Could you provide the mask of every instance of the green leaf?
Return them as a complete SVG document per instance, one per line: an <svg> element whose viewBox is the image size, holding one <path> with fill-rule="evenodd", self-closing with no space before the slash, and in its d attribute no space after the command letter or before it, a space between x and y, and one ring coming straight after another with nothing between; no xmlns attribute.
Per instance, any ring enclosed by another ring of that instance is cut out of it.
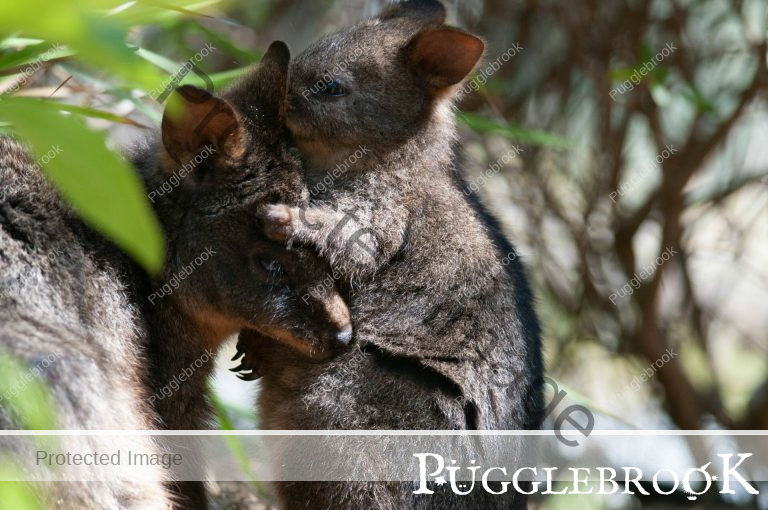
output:
<svg viewBox="0 0 768 510"><path fill-rule="evenodd" d="M25 3L0 1L0 35L14 33L21 29L25 36L37 37L47 41L51 46L62 45L77 53L78 58L121 77L127 82L138 88L151 88L165 78L136 54L125 42L129 27L120 23L115 19L106 17L106 11L120 3L118 0L95 0L52 2L48 0L25 0Z"/></svg>
<svg viewBox="0 0 768 510"><path fill-rule="evenodd" d="M154 65L170 73L163 81L168 80L177 74L185 64L176 62L144 48L137 50L138 55ZM242 75L246 68L237 68L207 75L213 84L214 90L218 91L232 82ZM207 88L206 82L193 71L189 71L179 82L179 84L183 83L203 88ZM161 83L160 81L156 86L160 89Z"/></svg>
<svg viewBox="0 0 768 510"><path fill-rule="evenodd" d="M246 68L238 68L214 73L208 76L213 84L214 90L218 91L225 87L237 79L245 72ZM196 86L205 88L205 82L194 73L190 73L186 76L190 77L189 83Z"/></svg>
<svg viewBox="0 0 768 510"><path fill-rule="evenodd" d="M43 42L43 43L34 44L15 51L8 51L7 53L0 55L0 72L10 69L15 69L37 61L46 61L53 60L73 55L72 51L65 49L57 49L51 45Z"/></svg>
<svg viewBox="0 0 768 510"><path fill-rule="evenodd" d="M19 47L24 47L32 45L39 44L45 42L41 39L28 38L22 37L6 37L0 41L0 50L15 49Z"/></svg>
<svg viewBox="0 0 768 510"><path fill-rule="evenodd" d="M114 241L153 274L159 274L164 261L164 243L161 229L147 198L145 190L135 171L124 161L106 147L104 136L89 130L77 118L60 115L60 105L31 99L13 98L0 102L0 118L14 123L16 133L30 143L34 154L40 159L50 151L54 154L48 161L38 160L41 168L85 220Z"/></svg>
<svg viewBox="0 0 768 510"><path fill-rule="evenodd" d="M117 123L124 124L146 129L148 127L132 120L112 113L91 108L44 100L40 101L48 104L51 108L65 112L82 115L83 116L105 120Z"/></svg>
<svg viewBox="0 0 768 510"><path fill-rule="evenodd" d="M184 16L207 17L202 11L209 7L220 3L220 0L169 0L164 2L140 1L129 4L123 3L122 8L111 11L109 16L131 26L148 24L161 25L171 23Z"/></svg>
<svg viewBox="0 0 768 510"><path fill-rule="evenodd" d="M648 43L643 42L640 46L639 51L639 55L641 62L648 62L652 60L655 54Z"/></svg>
<svg viewBox="0 0 768 510"><path fill-rule="evenodd" d="M54 410L48 389L37 377L34 371L15 358L4 352L0 352L0 393L11 396L11 399L1 398L0 407L19 418L22 428L29 430L53 430L57 428ZM27 483L6 480L23 480L25 476L24 472L13 457L8 455L0 455L0 500L5 508L24 510L42 510L34 491ZM29 439L36 445L55 446L55 442L46 440L47 436L36 436Z"/></svg>
<svg viewBox="0 0 768 510"><path fill-rule="evenodd" d="M23 427L30 430L56 430L56 421L52 403L47 389L41 381L36 378L40 371L35 375L34 371L15 358L5 353L0 353L0 392L11 397L3 402L3 406L9 408L20 420Z"/></svg>
<svg viewBox="0 0 768 510"><path fill-rule="evenodd" d="M5 508L17 510L43 510L36 496L35 492L29 484L22 482L14 482L0 481L0 501L2 501ZM23 471L16 466L6 462L0 464L0 480L11 479L20 479L24 477Z"/></svg>
<svg viewBox="0 0 768 510"><path fill-rule="evenodd" d="M183 64L151 51L145 48L139 48L135 51L137 55L166 72L173 75L178 73Z"/></svg>
<svg viewBox="0 0 768 510"><path fill-rule="evenodd" d="M459 113L459 120L473 130L481 134L491 134L504 136L513 140L519 141L535 145L552 147L560 149L573 149L576 145L574 142L555 134L543 131L533 130L519 126L508 124L504 124L479 115L464 113Z"/></svg>
<svg viewBox="0 0 768 510"><path fill-rule="evenodd" d="M269 494L260 482L258 482L251 468L249 457L246 454L241 439L236 435L226 435L225 440L233 454L236 457L241 468L251 481L251 484L257 492L263 499L270 500ZM211 385L209 383L208 392L215 411L218 417L221 430L235 430L233 424L228 415L227 408Z"/></svg>

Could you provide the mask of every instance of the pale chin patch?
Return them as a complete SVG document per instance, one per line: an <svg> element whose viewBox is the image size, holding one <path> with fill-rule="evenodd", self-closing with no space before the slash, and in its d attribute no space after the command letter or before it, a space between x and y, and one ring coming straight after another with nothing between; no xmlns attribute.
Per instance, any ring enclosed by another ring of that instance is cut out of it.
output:
<svg viewBox="0 0 768 510"><path fill-rule="evenodd" d="M286 115L285 124L293 136L295 144L308 166L307 170L319 170L326 171L333 168L338 164L342 162L349 156L350 152L336 144L332 144L325 138L322 135L318 136L311 127L304 122L299 121L290 115ZM354 148L350 150L354 152Z"/></svg>
<svg viewBox="0 0 768 510"><path fill-rule="evenodd" d="M291 114L287 115L285 120L285 124L297 142L303 141L305 142L311 140L311 134L301 121L297 121Z"/></svg>
<svg viewBox="0 0 768 510"><path fill-rule="evenodd" d="M344 158L338 152L325 141L307 138L296 137L295 141L298 148L308 165L308 170L316 170L327 171L339 163Z"/></svg>

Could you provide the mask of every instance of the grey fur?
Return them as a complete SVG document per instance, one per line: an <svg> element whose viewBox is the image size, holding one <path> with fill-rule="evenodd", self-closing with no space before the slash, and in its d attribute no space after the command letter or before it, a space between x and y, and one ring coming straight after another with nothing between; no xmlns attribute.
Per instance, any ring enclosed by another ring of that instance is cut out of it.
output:
<svg viewBox="0 0 768 510"><path fill-rule="evenodd" d="M4 354L11 354L31 370L51 354L56 358L48 367L40 370L39 378L51 392L59 429L152 429L159 425L147 403L145 386L140 384L147 361L142 346L148 331L126 285L126 275L132 272L130 264L113 248L86 229L38 172L22 146L10 139L0 138L0 186L9 191L0 205L0 286L5 297L0 310L0 345ZM42 507L70 509L95 508L158 509L169 508L170 500L161 483L166 477L161 467L147 484L123 483L106 484L64 483L41 487ZM113 451L117 449L148 453L157 452L157 446L146 436L79 437L68 436L61 439L61 451ZM0 427L5 429L21 428L5 402L0 404ZM24 451L16 452L25 465L34 464L36 447L26 442ZM104 467L101 473L116 477L123 468ZM3 450L20 445L18 441L4 440ZM22 391L15 399L26 398Z"/></svg>
<svg viewBox="0 0 768 510"><path fill-rule="evenodd" d="M258 69L250 73L223 98L206 97L205 107L225 105L238 115L239 129L232 157L225 157L222 138L203 140L193 134L196 124L176 124L172 119L164 118L162 139L159 132L134 149L131 156L149 191L156 189L180 167L178 150L204 150L203 141L218 151L197 166L172 193L165 194L154 204L169 243L164 275L153 281L112 245L82 223L35 167L19 143L0 138L0 182L4 191L0 204L0 291L10 291L19 275L38 274L39 278L19 292L11 292L0 312L0 346L30 367L53 351L61 355L40 377L51 391L60 429L196 429L209 427L212 416L206 385L213 365L205 350L216 351L227 338L243 327L290 342L315 356L330 356L350 326L350 314L342 298L333 289L312 300L301 300L308 286L316 286L328 267L307 250L289 250L263 236L257 210L268 201L300 202L305 191L297 158L288 153L279 114L285 93L289 55L284 43L274 43ZM165 509L173 499L163 487L164 472L159 468L151 483L58 484L50 489L45 508ZM93 451L123 449L151 453L160 449L144 436L89 438ZM175 508L207 508L203 483L188 482L173 486ZM152 301L148 298L209 248L213 254L181 280L170 295ZM153 399L154 411L146 401L203 356L208 360L171 395ZM18 428L20 424L0 402L0 428ZM85 440L67 439L64 449L75 450ZM51 249L62 253L51 261L46 256ZM21 459L32 459L29 451L17 451Z"/></svg>
<svg viewBox="0 0 768 510"><path fill-rule="evenodd" d="M328 362L305 359L278 346L261 354L274 360L261 362L264 375L260 409L265 429L521 429L536 427L534 412L540 408L542 367L539 329L527 280L517 253L501 234L494 219L462 193L463 183L455 166L456 129L450 98L453 84L471 70L482 44L476 37L441 26L445 12L437 1L400 3L382 15L315 42L292 62L287 122L306 161L306 177L311 190L361 145L370 151L310 202L308 210L277 205L265 213L270 236L295 245L314 246L341 276L339 281L349 294L357 345L368 355L356 371L344 370L355 352L347 352ZM410 486L393 484L309 484L296 482L276 484L282 508L343 509L374 508L525 508L525 499L522 495L457 497L447 494L413 501ZM434 66L420 50L435 30L444 30L464 46L443 45L454 53ZM333 69L333 78L349 92L343 97L329 97L305 91ZM360 229L371 229L360 239L367 244L349 242ZM337 229L350 209L357 218ZM369 48L363 57L352 58L359 47ZM244 332L240 342L245 348L249 340Z"/></svg>

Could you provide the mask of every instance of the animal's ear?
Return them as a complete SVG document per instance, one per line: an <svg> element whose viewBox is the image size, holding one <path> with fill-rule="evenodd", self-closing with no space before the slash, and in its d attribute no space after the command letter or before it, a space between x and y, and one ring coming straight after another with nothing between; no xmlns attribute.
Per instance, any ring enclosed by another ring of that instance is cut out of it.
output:
<svg viewBox="0 0 768 510"><path fill-rule="evenodd" d="M441 27L422 31L414 37L406 48L407 56L415 71L423 77L429 86L439 90L459 83L473 70L484 53L485 45L480 38L456 28L446 27Z"/></svg>
<svg viewBox="0 0 768 510"><path fill-rule="evenodd" d="M263 56L260 64L254 67L241 79L229 89L226 96L231 98L246 111L255 111L279 122L282 118L287 90L290 57L290 53L286 44L280 41L274 41Z"/></svg>
<svg viewBox="0 0 768 510"><path fill-rule="evenodd" d="M264 100L267 106L273 109L278 118L282 118L283 109L287 92L288 77L290 58L290 52L286 44L281 41L273 41L263 57L257 72L259 73L259 80L262 86L260 88L264 96Z"/></svg>
<svg viewBox="0 0 768 510"><path fill-rule="evenodd" d="M396 18L408 18L416 20L426 24L441 24L445 22L446 16L446 11L444 6L437 0L407 0L396 3L380 14L380 19L384 20Z"/></svg>
<svg viewBox="0 0 768 510"><path fill-rule="evenodd" d="M222 156L229 158L237 158L245 152L246 142L246 134L240 115L230 103L223 99L212 95L207 91L185 84L175 90L164 113L161 126L163 144L170 157L180 164L186 164L207 147L212 148Z"/></svg>

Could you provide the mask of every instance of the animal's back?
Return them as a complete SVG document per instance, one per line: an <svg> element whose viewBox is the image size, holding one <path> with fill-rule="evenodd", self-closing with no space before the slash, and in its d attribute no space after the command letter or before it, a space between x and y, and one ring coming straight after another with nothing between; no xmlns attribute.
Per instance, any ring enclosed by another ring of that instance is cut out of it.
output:
<svg viewBox="0 0 768 510"><path fill-rule="evenodd" d="M120 253L81 223L36 167L21 145L7 137L0 139L0 354L17 359L25 371L19 377L30 374L42 382L50 393L57 429L123 430L152 428L154 423L143 386L143 345L145 329L125 283L132 266ZM162 487L163 473L159 468L141 483L62 483L43 488L45 508L167 508L169 499ZM62 436L59 440L60 452L114 452L121 450L152 454L157 450L150 437L143 436ZM14 391L0 395L0 429L24 428L14 411L14 399L31 398L23 392L24 381ZM0 440L0 449L10 453L29 469L42 469L34 466L35 445L7 438ZM100 476L115 477L130 475L123 466L98 467Z"/></svg>

